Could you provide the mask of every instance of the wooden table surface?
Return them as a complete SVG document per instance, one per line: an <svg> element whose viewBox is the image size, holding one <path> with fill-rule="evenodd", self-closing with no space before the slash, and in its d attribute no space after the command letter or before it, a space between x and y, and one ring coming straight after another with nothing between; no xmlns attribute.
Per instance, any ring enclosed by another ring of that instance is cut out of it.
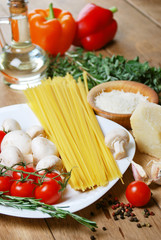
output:
<svg viewBox="0 0 161 240"><path fill-rule="evenodd" d="M122 240L149 240L153 239L157 240L161 239L161 187L157 185L151 185L151 190L153 194L150 202L147 207L156 214L146 219L143 215L143 208L135 208L134 211L141 222L150 223L152 227L137 228L136 223L130 222L128 218L122 220L114 221L112 214L113 211L110 206L106 206L106 208L97 210L95 203L76 213L97 222L98 228L96 232L92 231L69 218L62 220L52 218L46 219L32 219L18 218L0 214L0 239L3 240L40 240L76 240L89 240L93 234L97 240L113 240L117 239ZM161 0L93 0L94 3L103 7L108 8L115 5L119 10L115 13L115 17L118 22L118 31L114 41L101 51L103 55L112 56L113 54L122 55L128 59L132 59L138 55L141 62L148 61L151 66L161 66ZM27 102L22 92L9 89L3 82L2 76L0 76L0 107ZM124 185L120 181L103 197L108 197L109 193L114 197L118 197L121 202L126 202L125 191L128 184L134 180L132 174L130 167L123 176ZM82 0L78 1L70 0L54 0L54 6L71 11L74 17L76 18L81 8L90 1ZM29 11L35 8L47 8L51 0L29 0ZM134 161L141 164L145 167L152 158L136 151ZM8 12L7 0L0 0L0 16L8 16ZM102 227L106 227L107 230L103 232ZM10 38L6 32L6 38ZM92 211L95 215L90 215Z"/></svg>

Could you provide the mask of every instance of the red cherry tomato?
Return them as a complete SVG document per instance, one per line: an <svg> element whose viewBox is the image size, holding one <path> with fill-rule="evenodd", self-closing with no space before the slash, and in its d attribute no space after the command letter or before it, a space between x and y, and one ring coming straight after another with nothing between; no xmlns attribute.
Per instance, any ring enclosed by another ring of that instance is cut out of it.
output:
<svg viewBox="0 0 161 240"><path fill-rule="evenodd" d="M126 190L126 197L128 201L128 202L137 207L141 207L147 204L149 201L151 197L151 193L150 189L147 184L141 181L132 181L128 186Z"/></svg>
<svg viewBox="0 0 161 240"><path fill-rule="evenodd" d="M4 131L0 130L0 153L1 151L1 143L3 139L6 134Z"/></svg>
<svg viewBox="0 0 161 240"><path fill-rule="evenodd" d="M13 178L9 176L0 176L0 191L8 191L8 193L5 194L8 194L10 189L12 184L13 184Z"/></svg>
<svg viewBox="0 0 161 240"><path fill-rule="evenodd" d="M35 170L33 167L25 166L19 166L15 169L20 170L31 173L33 172L34 174ZM21 179L21 176L22 174L25 179L28 175L27 173L14 172L13 170L13 178L17 180L20 179ZM30 175L28 179L31 179L35 182L37 178L35 175Z"/></svg>
<svg viewBox="0 0 161 240"><path fill-rule="evenodd" d="M59 200L61 196L61 192L58 191L62 188L61 187L60 185L57 181L53 180L51 181L42 183L42 184L35 189L35 198L37 199L41 199L40 201L50 205L54 204Z"/></svg>
<svg viewBox="0 0 161 240"><path fill-rule="evenodd" d="M24 197L34 197L34 191L36 186L32 181L20 182L15 181L12 185L10 189L10 192L11 196Z"/></svg>
<svg viewBox="0 0 161 240"><path fill-rule="evenodd" d="M51 182L55 180L58 182L59 181L63 182L62 181L61 175L60 177L59 174L55 172L49 172L51 173L47 173L43 179L43 175L44 174L39 174L42 175L42 177L37 177L36 183L39 183L39 181L43 180L43 182Z"/></svg>

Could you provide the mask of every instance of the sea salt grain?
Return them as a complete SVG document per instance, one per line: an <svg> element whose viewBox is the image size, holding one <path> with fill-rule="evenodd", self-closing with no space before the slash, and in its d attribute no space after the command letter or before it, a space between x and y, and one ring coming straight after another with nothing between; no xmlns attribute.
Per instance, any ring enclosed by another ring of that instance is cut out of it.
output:
<svg viewBox="0 0 161 240"><path fill-rule="evenodd" d="M101 92L97 97L96 95L95 102L96 106L102 110L113 113L124 114L131 114L135 109L138 103L142 101L148 101L147 99L148 97L143 96L140 92L134 93L130 92L126 92L117 90L113 90L110 92Z"/></svg>

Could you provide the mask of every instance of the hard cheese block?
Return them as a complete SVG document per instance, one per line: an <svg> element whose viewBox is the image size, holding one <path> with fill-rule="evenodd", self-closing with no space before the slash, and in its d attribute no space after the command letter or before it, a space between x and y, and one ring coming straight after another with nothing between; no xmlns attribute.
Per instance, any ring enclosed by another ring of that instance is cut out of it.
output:
<svg viewBox="0 0 161 240"><path fill-rule="evenodd" d="M139 151L155 157L157 158L161 158L161 106L154 103L146 102L147 103L143 102L137 106L130 119L132 129L135 140L138 147Z"/></svg>

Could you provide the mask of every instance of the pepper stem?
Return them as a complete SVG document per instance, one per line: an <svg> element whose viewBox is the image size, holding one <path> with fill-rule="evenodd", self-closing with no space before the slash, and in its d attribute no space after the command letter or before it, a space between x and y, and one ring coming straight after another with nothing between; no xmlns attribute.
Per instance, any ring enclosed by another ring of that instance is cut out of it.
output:
<svg viewBox="0 0 161 240"><path fill-rule="evenodd" d="M110 11L114 13L118 11L118 10L114 5L113 7L109 8Z"/></svg>
<svg viewBox="0 0 161 240"><path fill-rule="evenodd" d="M53 8L53 4L51 2L49 5L49 15L46 19L46 20L50 20L55 18Z"/></svg>

